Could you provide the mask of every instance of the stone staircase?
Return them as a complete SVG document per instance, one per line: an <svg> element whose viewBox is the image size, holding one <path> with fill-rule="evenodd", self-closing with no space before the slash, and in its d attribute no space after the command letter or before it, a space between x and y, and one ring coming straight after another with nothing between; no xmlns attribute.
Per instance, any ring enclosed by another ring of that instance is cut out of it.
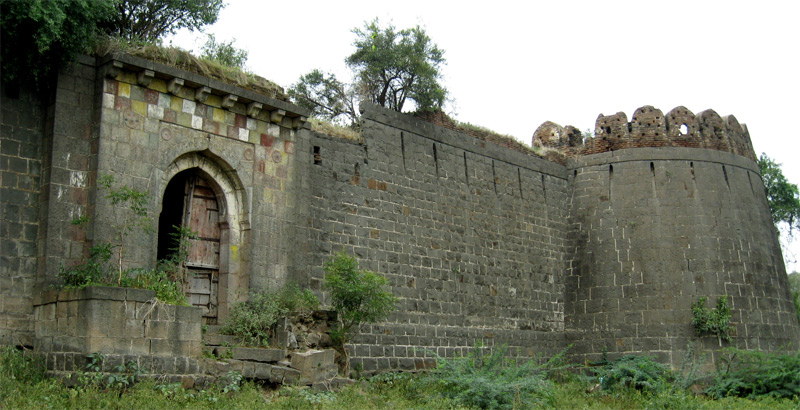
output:
<svg viewBox="0 0 800 410"><path fill-rule="evenodd" d="M238 372L245 379L261 381L277 384L306 385L316 390L327 390L334 389L346 384L356 383L350 379L338 377L338 367L335 361L336 352L332 349L301 349L237 347L235 337L219 334L219 326L208 326L203 336L205 358L201 360L201 369L207 375L213 377L225 377L231 372ZM289 345L290 332L285 332L284 346Z"/></svg>

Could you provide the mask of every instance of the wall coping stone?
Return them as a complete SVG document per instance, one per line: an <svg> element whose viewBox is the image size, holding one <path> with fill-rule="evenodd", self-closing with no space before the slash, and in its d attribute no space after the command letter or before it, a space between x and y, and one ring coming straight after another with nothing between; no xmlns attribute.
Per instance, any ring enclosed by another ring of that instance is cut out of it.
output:
<svg viewBox="0 0 800 410"><path fill-rule="evenodd" d="M121 64L121 68L127 69L138 72L146 70L152 70L155 77L167 80L178 78L184 80L184 86L192 88L209 87L212 94L221 95L234 95L238 97L238 101L246 105L252 102L263 103L263 110L282 110L286 112L285 116L292 118L306 118L310 116L310 111L285 101L278 100L256 92L218 80L143 58L125 54L116 54L100 57L97 65L108 72Z"/></svg>
<svg viewBox="0 0 800 410"><path fill-rule="evenodd" d="M519 167L546 174L561 179L567 179L567 172L564 166L540 157L525 154L487 141L483 141L471 135L446 128L433 124L425 120L416 118L410 115L388 109L369 103L362 103L360 109L363 119L372 121L412 133L419 136L469 152L473 154L487 157Z"/></svg>
<svg viewBox="0 0 800 410"><path fill-rule="evenodd" d="M636 161L651 161L666 160L712 162L732 165L753 171L760 174L759 166L749 158L729 152L705 148L675 147L641 147L618 150L569 158L567 162L567 169L571 171L575 169L591 166Z"/></svg>

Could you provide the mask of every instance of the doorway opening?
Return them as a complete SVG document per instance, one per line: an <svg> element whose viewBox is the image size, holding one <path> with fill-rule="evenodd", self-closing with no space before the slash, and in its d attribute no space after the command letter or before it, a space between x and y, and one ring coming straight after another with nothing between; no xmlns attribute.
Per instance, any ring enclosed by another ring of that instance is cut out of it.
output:
<svg viewBox="0 0 800 410"><path fill-rule="evenodd" d="M178 173L168 183L164 193L161 213L159 217L157 256L159 260L168 258L176 252L178 227L187 227L196 235L196 239L189 239L188 255L184 263L185 275L183 286L189 303L193 306L203 307L203 319L205 324L216 324L218 320L220 256L220 209L218 199L211 184L205 175L197 169L189 169Z"/></svg>

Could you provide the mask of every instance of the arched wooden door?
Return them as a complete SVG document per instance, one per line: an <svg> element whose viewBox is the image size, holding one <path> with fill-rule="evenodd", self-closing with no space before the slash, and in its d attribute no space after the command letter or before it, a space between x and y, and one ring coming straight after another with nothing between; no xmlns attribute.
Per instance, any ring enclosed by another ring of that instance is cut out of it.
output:
<svg viewBox="0 0 800 410"><path fill-rule="evenodd" d="M215 193L207 181L198 175L191 175L186 180L184 187L184 203L183 226L187 226L197 234L197 239L191 240L187 259L185 263L187 284L186 289L187 297L191 305L204 308L204 322L208 324L216 324L217 318L220 248L219 208Z"/></svg>
<svg viewBox="0 0 800 410"><path fill-rule="evenodd" d="M197 234L197 239L190 240L187 259L184 264L185 274L183 286L190 304L204 308L204 322L208 324L217 324L217 315L220 262L220 216L218 200L209 182L196 170L186 170L176 175L168 184L164 194L159 222L158 245L158 259L167 259L175 253L175 236L177 232L175 226L187 227Z"/></svg>

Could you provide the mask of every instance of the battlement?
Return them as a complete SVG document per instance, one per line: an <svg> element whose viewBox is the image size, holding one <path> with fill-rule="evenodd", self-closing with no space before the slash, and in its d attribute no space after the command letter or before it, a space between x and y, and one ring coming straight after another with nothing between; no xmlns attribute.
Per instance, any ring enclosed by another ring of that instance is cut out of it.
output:
<svg viewBox="0 0 800 410"><path fill-rule="evenodd" d="M585 155L630 148L671 146L713 149L732 153L756 160L755 154L746 125L741 123L732 115L722 117L711 109L695 114L683 106L676 107L664 115L660 109L648 105L636 109L630 122L622 111L612 115L599 115L595 124L594 137L584 138L580 130L572 126L562 126L548 121L539 126L533 135L532 146L557 148L567 156Z"/></svg>

